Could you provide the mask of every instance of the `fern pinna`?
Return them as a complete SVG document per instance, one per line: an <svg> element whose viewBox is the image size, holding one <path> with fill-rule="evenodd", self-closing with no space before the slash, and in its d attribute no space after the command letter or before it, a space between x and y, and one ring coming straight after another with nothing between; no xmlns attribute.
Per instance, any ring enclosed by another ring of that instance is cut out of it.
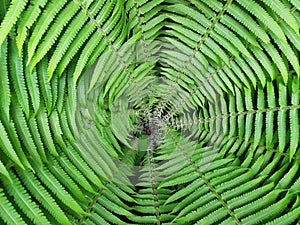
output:
<svg viewBox="0 0 300 225"><path fill-rule="evenodd" d="M59 0L2 0L0 7L0 154L0 224L125 224L210 224L235 225L258 224L279 225L300 224L300 153L299 149L300 69L299 63L300 49L300 2L296 0L174 0Z"/></svg>

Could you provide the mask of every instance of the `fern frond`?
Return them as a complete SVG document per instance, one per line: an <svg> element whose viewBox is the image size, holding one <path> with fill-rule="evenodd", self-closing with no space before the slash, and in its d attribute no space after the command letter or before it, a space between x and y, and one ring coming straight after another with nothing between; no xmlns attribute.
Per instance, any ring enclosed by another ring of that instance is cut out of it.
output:
<svg viewBox="0 0 300 225"><path fill-rule="evenodd" d="M23 0L17 1L19 0L14 0L12 1L11 1L10 5L6 13L5 12L5 16L1 22L0 27L0 31L1 35L0 40L0 48L7 37L7 36L15 24L18 20L27 3L27 0Z"/></svg>
<svg viewBox="0 0 300 225"><path fill-rule="evenodd" d="M262 136L263 120L264 119L262 113L263 112L258 112L255 116L255 122L254 127L255 125L254 137L253 144L253 148L256 148L259 144L261 140ZM263 91L260 89L258 89L257 95L257 107L255 107L259 110L265 109L264 102L265 97Z"/></svg>
<svg viewBox="0 0 300 225"><path fill-rule="evenodd" d="M110 199L103 195L100 199L99 197L98 203L104 207L108 210L115 213L119 215L123 215L127 217L129 217L133 215L129 210L130 208L125 206L125 207L120 206Z"/></svg>
<svg viewBox="0 0 300 225"><path fill-rule="evenodd" d="M69 144L68 143L68 148L72 151L67 151L65 152L68 157L73 163L78 170L83 174L93 183L98 187L100 188L104 188L104 187L101 181L95 174L92 169L91 169L77 152L77 149L76 151L74 147Z"/></svg>
<svg viewBox="0 0 300 225"><path fill-rule="evenodd" d="M286 37L284 33L280 27L277 23L277 22L273 20L273 19L260 5L255 2L251 0L251 1L242 0L238 0L238 3L244 7L259 20L275 34L282 40L286 43L287 43Z"/></svg>
<svg viewBox="0 0 300 225"><path fill-rule="evenodd" d="M35 115L36 115L40 107L40 93L38 85L38 82L37 73L35 69L34 70L31 75L29 72L29 68L27 66L25 69L25 77L28 88L29 95L30 95L33 108L34 114Z"/></svg>
<svg viewBox="0 0 300 225"><path fill-rule="evenodd" d="M38 180L31 172L18 170L17 172L21 179L24 183L26 187L34 197L38 200L40 204L44 206L47 211L54 217L56 221L62 224L71 224L71 223L62 210L57 204L55 200Z"/></svg>
<svg viewBox="0 0 300 225"><path fill-rule="evenodd" d="M274 112L270 111L272 112L267 112L266 119L266 147L270 147L273 139L274 125ZM268 82L267 85L267 97L268 107L271 108L275 108L276 106L275 97L275 93L273 84L270 82Z"/></svg>
<svg viewBox="0 0 300 225"><path fill-rule="evenodd" d="M250 80L252 85L254 89L256 89L257 83L255 73L256 75L255 71L252 71L253 69L251 64L249 62L249 66L246 62L242 61L239 61L235 60L235 61L239 66L242 71L247 74L247 79L249 79ZM252 70L251 69L252 67Z"/></svg>
<svg viewBox="0 0 300 225"><path fill-rule="evenodd" d="M63 110L60 115L61 127L64 134L67 138L69 140L74 141L74 135L71 128L70 127L69 121L65 110Z"/></svg>
<svg viewBox="0 0 300 225"><path fill-rule="evenodd" d="M28 125L33 138L35 145L36 143L37 148L42 160L45 162L47 162L47 158L44 147L40 133L41 132L36 132L38 131L38 127L36 119L33 117L31 117L28 122Z"/></svg>
<svg viewBox="0 0 300 225"><path fill-rule="evenodd" d="M86 197L84 196L82 191L79 186L75 183L76 181L71 178L55 160L51 160L53 161L51 162L56 163L49 168L51 172L59 181L61 183L66 187L66 191L68 191L76 201L78 200L83 203L87 203L88 201Z"/></svg>
<svg viewBox="0 0 300 225"><path fill-rule="evenodd" d="M109 225L109 223L100 216L98 214L94 213L93 213L89 219L85 221L86 224L93 225L100 224L100 223L104 225Z"/></svg>
<svg viewBox="0 0 300 225"><path fill-rule="evenodd" d="M136 201L135 199L130 196L135 193L130 187L128 188L123 188L124 186L117 184L111 183L107 185L109 186L108 187L111 192L113 192L114 195L118 196L118 198L122 199L122 202L120 200L120 203L123 203L123 201L125 201L135 203ZM125 209L127 207L126 205Z"/></svg>
<svg viewBox="0 0 300 225"><path fill-rule="evenodd" d="M17 224L26 225L25 221L24 221L15 209L11 203L6 197L4 191L3 193L3 189L0 189L0 208L1 206L0 215L2 220L8 224L11 225Z"/></svg>
<svg viewBox="0 0 300 225"><path fill-rule="evenodd" d="M265 224L268 225L282 225L291 224L296 221L299 217L300 215L300 211L299 207L290 212L285 214L282 216L278 218L274 219L274 220L267 223Z"/></svg>
<svg viewBox="0 0 300 225"><path fill-rule="evenodd" d="M17 47L15 43L14 43L12 39L9 43L10 50L9 55L10 71L10 75L14 90L18 99L19 103L22 107L25 113L27 119L29 116L29 98L25 81L23 61L23 57L22 53L19 57L17 50Z"/></svg>
<svg viewBox="0 0 300 225"><path fill-rule="evenodd" d="M206 192L207 190L206 191L207 188L201 186L205 185L203 181L195 180L191 183L185 188L175 193L168 198L165 203L166 204L170 203L177 200L177 199L184 198L189 199L188 201L184 199L185 203L185 205L183 204L184 207L187 206L187 202L192 202L192 199L196 199L200 196L202 192ZM221 176L234 170L236 168L225 168L220 170L218 175L215 173L211 172L207 173L207 178L211 180L213 178L217 176ZM177 206L176 206L177 209L181 207ZM175 212L175 207L174 210Z"/></svg>
<svg viewBox="0 0 300 225"><path fill-rule="evenodd" d="M19 105L14 104L14 106L12 116L14 121L16 125L17 130L19 130L19 133L20 137L23 141L24 146L25 146L29 153L31 157L33 157L37 163L38 164L41 166L42 164L42 160L40 156L36 146L34 142L30 131L26 122L25 116L24 115Z"/></svg>
<svg viewBox="0 0 300 225"><path fill-rule="evenodd" d="M21 54L22 48L25 42L26 37L27 35L27 31L31 28L35 21L38 17L41 12L41 9L43 9L47 2L46 0L34 0L23 13L22 15L22 19L20 22L17 27L17 32L16 41L19 52L19 56Z"/></svg>
<svg viewBox="0 0 300 225"><path fill-rule="evenodd" d="M80 206L74 199L71 195L71 193L68 193L59 182L54 175L44 168L42 169L36 168L37 175L41 180L65 205L69 207L76 212L80 214L85 214L84 210L80 207Z"/></svg>
<svg viewBox="0 0 300 225"><path fill-rule="evenodd" d="M176 216L180 218L175 218L175 220L173 221L180 223L191 223L196 220L196 218L202 217L206 214L212 213L211 212L216 210L217 208L221 208L221 206L222 206L220 202L216 200L212 200L202 207L201 207L194 211L192 211L188 214L185 216L182 217Z"/></svg>
<svg viewBox="0 0 300 225"><path fill-rule="evenodd" d="M65 25L68 23L77 12L80 8L78 5L73 2L70 2L67 6L66 5L52 23L51 27L49 29L46 34L44 38L44 41L40 44L39 44L38 48L33 57L32 58L30 53L29 51L30 67L30 71L34 70L33 69L40 60L44 57L51 47L54 44ZM49 76L48 81L52 78L50 77Z"/></svg>
<svg viewBox="0 0 300 225"><path fill-rule="evenodd" d="M44 35L48 28L50 24L53 20L56 15L64 6L66 2L65 0L61 0L63 1L55 2L49 2L46 6L44 11L38 21L33 30L28 43L28 55L27 66L30 63L38 45L43 35ZM31 72L33 68L31 66Z"/></svg>
<svg viewBox="0 0 300 225"><path fill-rule="evenodd" d="M9 138L5 128L0 120L0 130L1 134L0 139L0 145L1 149L8 158L18 165L23 169L24 169L24 167L14 149Z"/></svg>
<svg viewBox="0 0 300 225"><path fill-rule="evenodd" d="M65 144L62 136L63 132L62 132L58 114L57 111L52 111L52 112L49 118L50 126L52 130L54 135L54 139L61 147L62 148L66 149L67 148Z"/></svg>
<svg viewBox="0 0 300 225"><path fill-rule="evenodd" d="M11 178L9 173L7 169L4 165L0 159L0 173L6 177L10 182L12 182L12 178Z"/></svg>
<svg viewBox="0 0 300 225"><path fill-rule="evenodd" d="M98 14L102 17L93 18L92 15L89 15L89 18L94 26L96 27L97 31L90 39L90 40L83 50L80 57L79 62L76 67L74 77L75 85L79 76L83 70L85 65L86 65L91 54L97 46L99 51L100 48L99 54L103 52L105 48L105 46L109 46L111 48L116 48L112 43L117 39L117 35L119 35L123 25L122 20L124 21L124 16L122 13L121 6L117 4L111 4L111 8L109 8L105 11L100 11L104 14ZM106 21L107 18L103 16L109 15L108 14L114 5L112 14L114 19ZM101 43L101 47L97 45ZM114 28L114 30L110 29Z"/></svg>
<svg viewBox="0 0 300 225"><path fill-rule="evenodd" d="M253 45L257 47L259 47L259 45L257 41L245 27L233 18L227 15L223 15L223 16L220 21L225 25L231 29L238 35L242 37L246 41Z"/></svg>
<svg viewBox="0 0 300 225"><path fill-rule="evenodd" d="M76 36L80 38L75 38L62 58L59 62L58 66L57 67L57 73L60 75L64 71L71 60L79 50L80 48L90 36L96 29L95 25L91 23L87 23L79 32ZM98 10L99 10L97 6L96 10L93 10L91 16L92 14L93 17L97 15L102 11L98 12ZM105 5L104 10L103 8L104 12L109 13L110 11L106 8L112 6L112 4L107 4L109 5ZM72 28L70 27L69 29L73 29L73 26ZM96 18L98 21L97 17Z"/></svg>
<svg viewBox="0 0 300 225"><path fill-rule="evenodd" d="M245 216L245 220L249 215L251 215L250 218L255 218L253 213L258 212L256 211L262 210L269 205L273 204L275 201L279 194L283 192L283 190L278 190L278 189L269 193L261 198L240 207L234 210L234 211L239 218L244 218Z"/></svg>
<svg viewBox="0 0 300 225"><path fill-rule="evenodd" d="M81 187L92 193L95 193L95 191L93 187L92 187L90 183L83 175L80 171L78 171L76 167L64 157L62 156L60 156L59 161L60 165L72 179L76 181Z"/></svg>
<svg viewBox="0 0 300 225"><path fill-rule="evenodd" d="M242 24L245 26L252 32L260 39L265 43L269 43L270 41L270 39L265 30L260 27L249 14L242 9L238 6L233 3L228 9L228 12L233 16L227 19L229 20L229 21L233 19L229 19L233 17L240 22L235 24ZM223 18L227 18L225 14Z"/></svg>
<svg viewBox="0 0 300 225"><path fill-rule="evenodd" d="M94 212L98 214L100 216L105 219L107 223L111 224L112 223L123 225L126 225L127 223L118 218L118 217L108 210L103 206L101 204L97 203L94 207Z"/></svg>
<svg viewBox="0 0 300 225"><path fill-rule="evenodd" d="M282 2L278 0L274 1L268 0L261 0L267 5L275 12L297 33L299 33L299 27L295 18L289 10Z"/></svg>
<svg viewBox="0 0 300 225"><path fill-rule="evenodd" d="M267 72L271 79L272 80L274 80L276 77L276 70L270 59L269 59L267 55L262 52L260 48L256 47L250 47L251 50L257 59L261 64L261 65ZM260 84L261 82L262 87L264 87L266 83L266 76L261 76L261 73L257 74L258 77L259 75Z"/></svg>
<svg viewBox="0 0 300 225"><path fill-rule="evenodd" d="M294 179L299 168L299 166L296 162L294 165L292 165L288 172L279 180L278 185L277 183L278 188L284 189L289 187L292 183L293 179Z"/></svg>
<svg viewBox="0 0 300 225"><path fill-rule="evenodd" d="M54 52L50 60L49 59L48 72L49 78L51 78L59 62L64 55L67 51L72 42L75 38L77 34L80 30L86 21L87 19L85 14L81 13L78 15L76 15L76 18L72 20L72 21L64 34L58 42L57 47Z"/></svg>
<svg viewBox="0 0 300 225"><path fill-rule="evenodd" d="M28 193L24 188L15 174L11 173L10 174L10 178L11 176L13 181L14 182L10 183L4 180L4 184L7 191L14 199L17 205L18 205L25 215L27 215L30 220L35 224L50 224L50 223L42 212L39 208L37 204L33 201L31 197Z"/></svg>
<svg viewBox="0 0 300 225"><path fill-rule="evenodd" d="M299 191L300 182L300 178L298 178L291 187L291 193L298 193Z"/></svg>
<svg viewBox="0 0 300 225"><path fill-rule="evenodd" d="M45 109L41 108L37 115L37 120L39 129L42 136L45 144L52 155L57 156L58 156L58 154L56 150L50 129L49 124L48 118Z"/></svg>
<svg viewBox="0 0 300 225"><path fill-rule="evenodd" d="M67 88L66 81L66 73L64 73L58 80L57 87L58 85L57 90L57 101L56 108L59 114L63 113L62 112L65 98L66 88Z"/></svg>
<svg viewBox="0 0 300 225"><path fill-rule="evenodd" d="M273 33L271 33L271 37L272 36L274 41L282 52L283 54L287 59L294 69L297 75L300 76L299 59L296 52L289 46L291 45L286 45L283 41L276 36L273 35Z"/></svg>
<svg viewBox="0 0 300 225"><path fill-rule="evenodd" d="M51 112L54 102L52 92L51 84L49 83L47 83L48 76L46 68L47 63L47 59L45 57L38 65L37 71L40 87L40 92L42 95L44 100L44 104L46 107L48 114L48 116Z"/></svg>
<svg viewBox="0 0 300 225"><path fill-rule="evenodd" d="M288 39L293 45L293 47L294 45L299 52L300 46L300 45L298 41L297 42L298 38L298 34L292 30L293 29L289 27L285 22L281 22L280 24Z"/></svg>
<svg viewBox="0 0 300 225"><path fill-rule="evenodd" d="M299 96L299 55L300 45L299 38L300 4L294 0L216 0L212 1L198 0L104 0L100 1L78 0L71 1L37 0L30 1L2 0L0 7L0 73L0 184L0 223L9 224L161 224L212 224L231 225L254 224L299 224L300 187L299 170Z"/></svg>
<svg viewBox="0 0 300 225"><path fill-rule="evenodd" d="M0 61L1 59L0 70L1 74L0 79L0 83L1 87L0 92L0 99L1 105L0 109L4 116L8 119L9 119L9 108L11 100L10 88L9 81L9 71L7 55L8 55L8 41L6 38L1 46Z"/></svg>
<svg viewBox="0 0 300 225"><path fill-rule="evenodd" d="M278 132L279 146L279 152L283 153L286 143L286 119L287 117L285 109L284 108L278 112L277 123L279 128ZM279 93L279 98L278 100L280 107L283 107L287 105L287 91L285 86L281 81L278 85Z"/></svg>
<svg viewBox="0 0 300 225"><path fill-rule="evenodd" d="M242 219L242 223L247 224L259 224L277 216L278 215L282 212L284 208L286 208L292 197L292 195L287 194L285 197L276 203L258 212L257 213L245 218L246 219Z"/></svg>
<svg viewBox="0 0 300 225"><path fill-rule="evenodd" d="M290 118L289 116L290 122L290 160L293 158L297 151L299 144L299 139L300 133L299 128L300 130L299 123L299 109L293 108L295 109L291 109L290 114ZM291 103L296 106L299 105L300 102L299 97L300 96L299 92L300 88L299 79L295 78L292 82L292 89L291 87L292 93L292 98Z"/></svg>
<svg viewBox="0 0 300 225"><path fill-rule="evenodd" d="M16 129L15 123L13 121L7 122L9 121L2 121L5 123L3 123L6 129L7 133L12 145L22 164L23 164L25 168L29 168L32 170L33 170L32 166L30 164L27 155L26 157L27 152L23 150L21 143L20 137ZM16 99L14 95L13 97L13 101L16 102Z"/></svg>
<svg viewBox="0 0 300 225"><path fill-rule="evenodd" d="M272 58L276 64L278 69L280 70L282 76L285 83L286 84L288 80L288 71L286 66L283 61L283 60L280 56L278 52L272 44L263 44L262 42L263 47L266 49L268 53Z"/></svg>

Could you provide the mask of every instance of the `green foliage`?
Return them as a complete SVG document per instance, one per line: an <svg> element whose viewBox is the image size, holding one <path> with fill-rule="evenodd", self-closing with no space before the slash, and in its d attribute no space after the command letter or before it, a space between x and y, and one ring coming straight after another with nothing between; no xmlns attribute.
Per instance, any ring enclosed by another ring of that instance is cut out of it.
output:
<svg viewBox="0 0 300 225"><path fill-rule="evenodd" d="M128 0L59 0L2 0L0 6L0 218L0 224L200 224L244 225L248 224L285 225L300 224L300 175L299 171L300 153L300 63L300 3L296 0Z"/></svg>

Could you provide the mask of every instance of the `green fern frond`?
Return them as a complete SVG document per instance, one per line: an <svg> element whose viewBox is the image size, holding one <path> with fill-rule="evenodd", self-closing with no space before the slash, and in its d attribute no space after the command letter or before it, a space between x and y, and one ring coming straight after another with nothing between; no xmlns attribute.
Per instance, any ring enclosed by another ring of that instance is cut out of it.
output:
<svg viewBox="0 0 300 225"><path fill-rule="evenodd" d="M96 29L95 25L91 23L88 23L78 32L77 37L80 37L74 39L65 54L59 62L57 68L57 70L58 74L62 74L62 73L76 53L80 50L80 48L90 36ZM105 5L103 9L99 12L102 6L101 2L98 2L95 6L95 7L91 9L91 13L90 16L95 17L96 17L97 22L100 16L100 12L102 12L101 15L107 17L108 15L107 14L111 11L107 9L110 9L113 5L114 4L109 4ZM73 26L68 28L74 35L76 30ZM82 21L75 26L80 26L76 29L80 29L80 27L85 23L80 23L85 21L81 20ZM66 39L62 39L62 41L64 40L68 40L67 36ZM57 57L61 57L61 55L57 55ZM49 68L51 64L49 64Z"/></svg>
<svg viewBox="0 0 300 225"><path fill-rule="evenodd" d="M8 224L12 225L15 224L21 224L25 225L26 224L19 214L18 213L14 208L10 201L6 198L5 194L3 191L3 189L0 189L0 200L1 198L0 205L1 209L0 214L2 220Z"/></svg>
<svg viewBox="0 0 300 225"><path fill-rule="evenodd" d="M55 19L56 20L51 23L53 23L47 32L46 36L43 39L47 41L43 41L39 46L33 57L32 58L30 53L29 51L30 68L31 72L36 65L46 54L54 43L65 26L77 12L80 9L78 5L72 2L70 2ZM34 47L29 46L33 49ZM45 26L44 24L40 26Z"/></svg>
<svg viewBox="0 0 300 225"><path fill-rule="evenodd" d="M36 202L32 201L31 197L25 189L24 189L19 180L13 173L9 173L12 178L12 183L6 182L8 181L3 180L3 182L9 195L13 197L15 202L20 208L27 217L35 224L50 224L50 223L42 212L39 208Z"/></svg>
<svg viewBox="0 0 300 225"><path fill-rule="evenodd" d="M45 109L41 108L41 109L37 115L37 121L39 129L45 143L50 153L55 156L58 156L58 154L56 150L50 129L49 124L48 118Z"/></svg>
<svg viewBox="0 0 300 225"><path fill-rule="evenodd" d="M287 194L285 198L282 199L278 202L258 212L257 213L245 218L241 221L245 224L258 224L266 221L270 219L275 217L282 212L284 208L286 208L292 197L292 196Z"/></svg>
<svg viewBox="0 0 300 225"><path fill-rule="evenodd" d="M0 58L2 63L0 65L0 69L1 73L0 80L1 87L0 92L0 102L2 103L0 109L2 113L1 114L5 116L6 116L7 119L9 119L9 108L11 100L10 88L9 81L8 61L7 57L8 51L8 43L7 38L2 45L1 48Z"/></svg>
<svg viewBox="0 0 300 225"><path fill-rule="evenodd" d="M27 65L30 63L38 45L43 35L44 35L48 28L50 24L53 20L56 15L64 6L66 2L66 1L62 0L64 1L54 2L49 2L45 7L45 9L34 28L29 40L28 45L28 56ZM31 66L31 72L33 68Z"/></svg>
<svg viewBox="0 0 300 225"><path fill-rule="evenodd" d="M46 0L34 0L29 6L27 10L23 12L22 17L22 19L19 24L17 29L17 33L16 42L18 47L19 53L20 54L21 54L22 48L25 42L28 30L29 29L31 28L35 21L38 17L41 12L41 9L43 9L47 2Z"/></svg>
<svg viewBox="0 0 300 225"><path fill-rule="evenodd" d="M288 70L283 60L280 56L278 52L275 47L271 44L263 44L262 42L263 47L265 48L272 59L275 63L277 67L281 73L281 77L282 76L285 83L286 84L288 80Z"/></svg>
<svg viewBox="0 0 300 225"><path fill-rule="evenodd" d="M48 72L49 78L51 78L59 62L64 55L65 52L67 52L68 48L72 43L72 42L76 36L76 35L80 30L86 21L87 19L85 15L86 14L78 14L80 15L76 15L76 18L72 20L72 21L64 34L59 41L55 50L49 62L48 68ZM75 48L74 45L73 48Z"/></svg>
<svg viewBox="0 0 300 225"><path fill-rule="evenodd" d="M17 130L19 130L20 137L23 141L24 146L25 146L28 151L30 155L30 156L34 158L37 164L42 165L42 159L33 140L31 133L27 124L26 121L25 117L20 106L16 105L13 111L12 115L16 125Z"/></svg>
<svg viewBox="0 0 300 225"><path fill-rule="evenodd" d="M78 155L77 151L69 143L67 148L74 151L67 151L66 153L68 157L73 163L74 164L73 167L77 168L83 174L93 183L98 187L102 188L104 187L101 181L95 174L93 171L86 163L82 158L82 157ZM71 163L70 165L72 165Z"/></svg>
<svg viewBox="0 0 300 225"><path fill-rule="evenodd" d="M243 24L246 27L253 33L254 33L256 37L257 37L265 43L269 43L270 42L270 38L269 37L263 28L260 27L250 15L238 6L234 4L233 4L228 8L228 12L233 16L227 19L230 21L231 19L233 23L233 18L237 19L235 20L234 21L238 23L234 23L239 25ZM223 17L226 18L226 15Z"/></svg>
<svg viewBox="0 0 300 225"><path fill-rule="evenodd" d="M18 20L27 3L27 1L26 0L22 0L18 1L19 0L13 0L15 1L11 1L6 13L5 12L5 16L1 22L0 29L1 36L0 41L0 45L1 47L3 43L7 37L7 36L11 30Z"/></svg>
<svg viewBox="0 0 300 225"><path fill-rule="evenodd" d="M0 173L6 177L10 182L12 182L12 178L10 176L8 171L0 159Z"/></svg>
<svg viewBox="0 0 300 225"><path fill-rule="evenodd" d="M289 116L290 122L290 159L292 159L296 152L299 145L299 139L298 137L300 136L299 132L300 127L299 126L299 113L297 109L295 108L290 111L290 118ZM291 103L296 106L299 105L299 95L300 97L299 90L299 79L297 79L295 78L292 82L292 98Z"/></svg>
<svg viewBox="0 0 300 225"><path fill-rule="evenodd" d="M27 118L29 117L29 99L28 92L25 81L23 61L23 55L19 56L18 57L17 47L13 41L9 41L10 47L9 57L10 69L10 75L14 90L18 99L19 103L22 107L24 111Z"/></svg>
<svg viewBox="0 0 300 225"><path fill-rule="evenodd" d="M260 5L253 1L238 0L238 3L244 7L246 9L265 25L269 29L277 36L286 43L287 41L285 35L280 27L271 17Z"/></svg>
<svg viewBox="0 0 300 225"><path fill-rule="evenodd" d="M1 130L0 144L2 152L11 160L18 165L23 169L24 169L24 167L14 149L9 138L6 130L1 121L0 122L0 132Z"/></svg>
<svg viewBox="0 0 300 225"><path fill-rule="evenodd" d="M76 67L74 74L74 80L75 85L79 76L83 72L84 67L87 63L91 53L92 53L96 47L101 51L96 55L100 55L104 50L106 46L114 49L116 47L113 43L117 38L118 35L120 35L120 31L124 28L121 27L127 26L121 22L125 19L121 9L121 5L117 4L111 4L111 7L101 12L97 18L93 18L93 17L90 13L88 14L92 24L96 27L97 32L93 34L88 43L84 48L79 59L79 62ZM113 19L106 21L106 17L110 12L112 10ZM112 30L110 29L115 28Z"/></svg>
<svg viewBox="0 0 300 225"><path fill-rule="evenodd" d="M278 1L263 0L263 2L271 8L277 14L297 33L299 33L299 27L295 18L286 6L282 2Z"/></svg>
<svg viewBox="0 0 300 225"><path fill-rule="evenodd" d="M25 77L28 88L29 95L31 98L34 114L35 116L40 108L40 94L38 84L38 82L37 73L35 69L31 75L29 72L29 68L25 68Z"/></svg>
<svg viewBox="0 0 300 225"><path fill-rule="evenodd" d="M18 174L26 187L30 192L40 203L59 223L64 224L71 224L71 223L65 214L62 210L57 204L55 200L45 188L37 179L32 173L18 170Z"/></svg>
<svg viewBox="0 0 300 225"><path fill-rule="evenodd" d="M299 224L300 187L299 170L299 103L299 56L300 46L299 38L300 4L294 0L217 0L213 1L197 0L124 0L101 1L81 0L67 1L41 0L27 1L3 0L0 6L0 73L0 181L0 224L209 224L213 225L272 224Z"/></svg>
<svg viewBox="0 0 300 225"><path fill-rule="evenodd" d="M300 211L299 208L296 209L290 212L285 214L282 216L278 218L273 220L273 221L266 223L266 225L278 225L276 224L280 225L291 224L297 220L297 217L298 219L300 214L299 211Z"/></svg>
<svg viewBox="0 0 300 225"><path fill-rule="evenodd" d="M48 187L57 197L57 198L61 200L65 205L69 207L74 211L78 213L83 214L85 213L83 209L80 206L73 198L71 195L71 193L68 193L59 182L54 175L49 172L50 171L43 169L39 169L37 166L36 169L36 173L37 175L47 188Z"/></svg>

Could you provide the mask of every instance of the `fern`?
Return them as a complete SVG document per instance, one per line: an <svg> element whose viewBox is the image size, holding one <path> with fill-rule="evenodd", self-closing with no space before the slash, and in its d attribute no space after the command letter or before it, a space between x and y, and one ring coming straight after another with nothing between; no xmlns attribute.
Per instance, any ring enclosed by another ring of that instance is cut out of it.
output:
<svg viewBox="0 0 300 225"><path fill-rule="evenodd" d="M57 23L59 24L53 23L53 24L45 37L46 43L45 41L39 45L39 47L34 55L31 60L30 53L29 54L31 64L31 68L35 67L35 66L46 54L51 47L51 46L56 40L58 36L61 32L63 28L69 21L72 17L79 9L79 8L75 3L71 2L66 8L64 8L62 12L57 16L56 20L60 21L64 21L64 23ZM45 26L44 24L41 26Z"/></svg>
<svg viewBox="0 0 300 225"><path fill-rule="evenodd" d="M14 197L14 199L16 203L20 208L34 223L35 224L50 224L49 222L43 214L41 210L39 209L37 204L31 200L30 196L23 188L20 182L17 177L13 174L12 173L9 175L13 177L13 181L11 183L6 181L4 181L4 183L9 194Z"/></svg>
<svg viewBox="0 0 300 225"><path fill-rule="evenodd" d="M4 42L6 37L9 33L15 24L17 22L20 15L25 7L27 3L27 1L25 0L19 1L15 0L15 1L10 2L9 8L8 8L6 14L5 12L5 16L1 22L0 29L1 37L0 42L0 46L2 46L3 42ZM5 3L4 6L5 7L6 7Z"/></svg>
<svg viewBox="0 0 300 225"><path fill-rule="evenodd" d="M34 1L23 14L22 17L25 19L19 22L21 23L18 25L17 34L18 34L16 38L17 45L19 50L19 55L24 43L27 35L27 30L30 29L41 12L41 9L45 6L47 1L43 0L38 0L40 1Z"/></svg>
<svg viewBox="0 0 300 225"><path fill-rule="evenodd" d="M21 168L25 168L24 167L15 151L14 150L11 142L5 129L5 128L1 122L0 123L0 130L2 134L1 137L0 142L1 148L3 153L7 155L7 157L15 163L19 165Z"/></svg>
<svg viewBox="0 0 300 225"><path fill-rule="evenodd" d="M22 219L21 217L16 211L12 205L8 200L4 194L4 193L1 188L1 210L1 217L5 223L10 224L26 224Z"/></svg>
<svg viewBox="0 0 300 225"><path fill-rule="evenodd" d="M8 49L7 42L7 38L1 48L1 73L2 75L0 79L1 79L1 90L0 94L1 98L1 102L3 102L1 109L1 113L9 119L9 109L11 98L9 82L9 75L8 68L7 63L8 65L7 58L7 53Z"/></svg>
<svg viewBox="0 0 300 225"><path fill-rule="evenodd" d="M27 63L28 65L32 58L37 46L46 30L49 26L51 22L60 9L63 7L66 2L67 1L60 1L58 4L51 2L48 3L45 10L39 19L38 22L34 28L31 36L28 43L28 59Z"/></svg>
<svg viewBox="0 0 300 225"><path fill-rule="evenodd" d="M25 1L3 0L0 6L0 85L0 224L204 224L241 225L248 224L285 225L299 224L300 206L299 146L300 134L299 101L300 95L299 36L300 6L297 0L218 0L212 1L196 0L103 0L99 1L83 0L64 1L44 0Z"/></svg>
<svg viewBox="0 0 300 225"><path fill-rule="evenodd" d="M272 19L263 8L261 8L258 4L253 1L249 1L239 0L238 3L242 5L244 7L252 14L256 16L258 20L259 20L275 34L281 39L286 42L286 38L283 32L278 24L273 20Z"/></svg>
<svg viewBox="0 0 300 225"><path fill-rule="evenodd" d="M14 42L10 41L11 46L10 47L11 51L10 60L11 58L10 65L11 65L10 69L10 76L12 80L14 91L15 92L18 99L19 103L22 107L28 119L29 115L29 98L25 82L24 72L23 65L23 59L22 55L18 57L17 54L17 48Z"/></svg>

